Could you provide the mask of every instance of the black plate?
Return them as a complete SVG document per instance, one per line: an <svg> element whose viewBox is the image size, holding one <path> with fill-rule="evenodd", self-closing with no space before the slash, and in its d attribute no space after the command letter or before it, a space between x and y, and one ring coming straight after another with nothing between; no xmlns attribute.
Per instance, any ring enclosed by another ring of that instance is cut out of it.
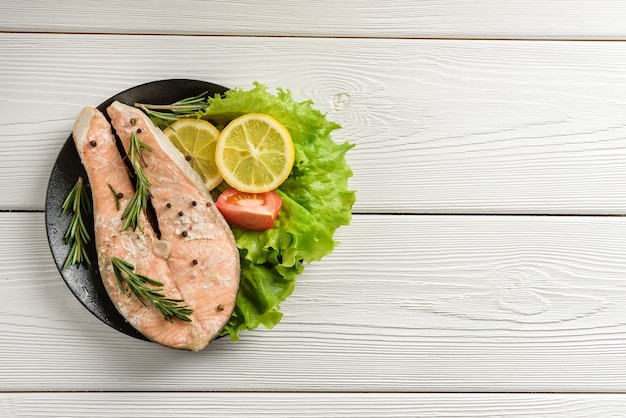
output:
<svg viewBox="0 0 626 418"><path fill-rule="evenodd" d="M74 145L71 132L55 162L48 185L46 200L46 226L49 244L57 267L68 287L80 302L94 315L106 324L119 331L136 338L146 340L144 336L132 327L118 312L109 298L103 285L97 265L96 251L93 240L93 219L89 219L90 223L86 225L92 238L88 251L93 265L91 270L83 266L77 267L73 266L63 269L63 265L69 252L69 247L65 244L64 236L71 218L71 213L62 214L62 205L66 197L80 175L87 182L87 176ZM203 81L182 79L170 79L147 83L126 90L108 99L97 107L101 111L106 115L106 109L114 100L131 105L137 102L156 104L170 104L179 100L206 92L211 96L224 93L228 88Z"/></svg>

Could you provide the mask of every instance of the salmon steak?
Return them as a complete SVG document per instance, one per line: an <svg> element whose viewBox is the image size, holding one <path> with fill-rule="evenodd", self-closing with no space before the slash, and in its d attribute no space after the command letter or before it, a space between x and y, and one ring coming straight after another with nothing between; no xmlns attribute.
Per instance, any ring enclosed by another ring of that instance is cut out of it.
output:
<svg viewBox="0 0 626 418"><path fill-rule="evenodd" d="M231 316L235 305L240 275L239 253L231 230L217 209L201 178L158 127L140 110L115 101L107 110L111 123L95 108L85 107L76 119L73 129L73 137L79 156L88 176L93 202L95 243L99 270L106 291L118 311L131 325L151 341L173 348L194 351L201 351L221 332ZM127 153L133 136L147 146L141 153L141 169L149 183L150 202L156 219L152 223L143 207L138 215L138 227L128 228L121 216L136 192L126 164L119 150L111 124ZM135 273L159 282L159 291L167 298L178 302L190 311L186 320L175 317L167 318L157 307L138 298L116 275L114 259L122 260L133 268Z"/></svg>

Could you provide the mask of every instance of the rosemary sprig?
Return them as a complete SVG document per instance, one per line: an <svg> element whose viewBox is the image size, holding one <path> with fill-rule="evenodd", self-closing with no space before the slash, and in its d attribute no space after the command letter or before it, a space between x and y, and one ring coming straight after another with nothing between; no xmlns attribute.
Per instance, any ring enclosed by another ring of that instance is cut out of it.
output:
<svg viewBox="0 0 626 418"><path fill-rule="evenodd" d="M90 214L92 210L91 206L91 202L84 186L82 177L79 177L77 181L66 198L62 206L62 214L64 215L68 210L72 210L72 217L69 225L64 237L66 244L70 245L70 250L63 267L64 269L71 265L77 265L84 263L91 268L91 262L87 253L86 245L91 239L83 221L83 214Z"/></svg>
<svg viewBox="0 0 626 418"><path fill-rule="evenodd" d="M185 117L193 117L197 116L197 112L204 110L208 106L207 97L208 92L204 92L199 95L183 99L169 105L159 105L139 103L135 103L135 106L143 110L157 126L166 126L173 122Z"/></svg>
<svg viewBox="0 0 626 418"><path fill-rule="evenodd" d="M163 284L157 281L140 274L134 272L135 267L130 263L115 257L111 258L114 274L121 292L125 295L126 291L124 286L124 282L127 284L130 290L139 300L145 307L147 302L156 307L167 321L172 322L172 318L177 318L186 322L192 322L190 316L194 311L184 304L184 300L167 298L163 294Z"/></svg>
<svg viewBox="0 0 626 418"><path fill-rule="evenodd" d="M140 213L147 208L148 199L151 195L149 188L152 183L145 177L140 162L146 165L142 155L143 150L152 152L151 148L137 138L136 134L133 131L130 136L130 143L128 156L135 172L136 181L135 185L136 191L122 214L121 218L125 221L122 228L124 230L131 228L135 231L138 227L143 233L143 229L139 222Z"/></svg>

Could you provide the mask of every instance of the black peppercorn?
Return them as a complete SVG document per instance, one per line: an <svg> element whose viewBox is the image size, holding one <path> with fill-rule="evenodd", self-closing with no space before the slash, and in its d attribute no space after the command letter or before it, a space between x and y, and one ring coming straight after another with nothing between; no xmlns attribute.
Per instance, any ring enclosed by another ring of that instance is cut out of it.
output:
<svg viewBox="0 0 626 418"><path fill-rule="evenodd" d="M133 125L135 125L137 121L136 118L131 118L130 120L130 124Z"/></svg>
<svg viewBox="0 0 626 418"><path fill-rule="evenodd" d="M185 158L187 161L191 161L192 159L193 158L189 155L185 156Z"/></svg>
<svg viewBox="0 0 626 418"><path fill-rule="evenodd" d="M183 231L181 235L184 237L187 237L188 234L187 231Z"/></svg>
<svg viewBox="0 0 626 418"><path fill-rule="evenodd" d="M97 146L97 142L94 140L90 141L89 143L92 147L96 147Z"/></svg>
<svg viewBox="0 0 626 418"><path fill-rule="evenodd" d="M138 128L136 132L139 133L143 132L142 131L141 128Z"/></svg>
<svg viewBox="0 0 626 418"><path fill-rule="evenodd" d="M178 214L179 216L183 216L184 214L181 210Z"/></svg>
<svg viewBox="0 0 626 418"><path fill-rule="evenodd" d="M197 204L197 202L195 201L193 201L191 202L192 206L196 206Z"/></svg>
<svg viewBox="0 0 626 418"><path fill-rule="evenodd" d="M195 260L192 261L193 265L197 265L198 264L198 260L193 259Z"/></svg>
<svg viewBox="0 0 626 418"><path fill-rule="evenodd" d="M119 199L120 199L124 197L123 193L119 192L119 194L118 192L116 196L118 200Z"/></svg>
<svg viewBox="0 0 626 418"><path fill-rule="evenodd" d="M167 208L171 208L172 207L171 203L167 203L166 206Z"/></svg>

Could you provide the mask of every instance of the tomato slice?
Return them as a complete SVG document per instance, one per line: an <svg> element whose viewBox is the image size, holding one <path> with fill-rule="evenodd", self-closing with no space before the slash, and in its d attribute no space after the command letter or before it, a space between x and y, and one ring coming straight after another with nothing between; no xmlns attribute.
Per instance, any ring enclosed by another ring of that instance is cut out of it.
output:
<svg viewBox="0 0 626 418"><path fill-rule="evenodd" d="M216 206L230 225L253 231L265 231L273 227L279 211L282 205L282 198L274 191L262 193L248 193L242 192L234 188L230 188L223 192L218 198L216 202Z"/></svg>

